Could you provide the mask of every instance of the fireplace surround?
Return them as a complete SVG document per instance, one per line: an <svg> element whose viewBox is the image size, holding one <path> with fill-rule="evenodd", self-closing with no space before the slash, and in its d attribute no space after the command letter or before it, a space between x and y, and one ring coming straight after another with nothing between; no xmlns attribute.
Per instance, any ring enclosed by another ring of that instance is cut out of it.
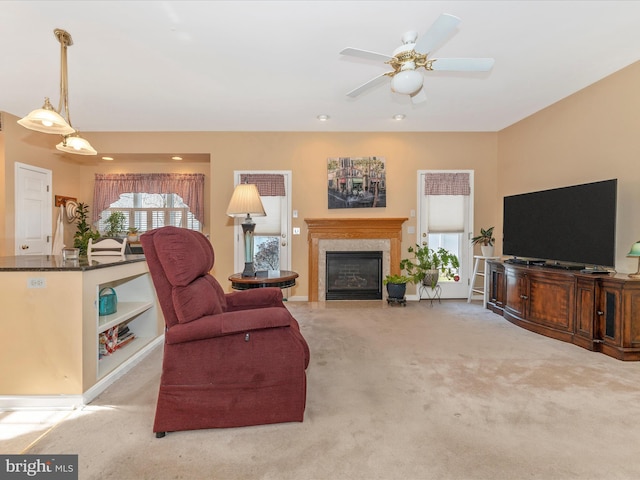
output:
<svg viewBox="0 0 640 480"><path fill-rule="evenodd" d="M400 273L402 226L409 218L309 218L304 220L307 225L309 250L308 257L309 292L308 297L310 302L325 301L326 263L326 251L382 251L382 276Z"/></svg>

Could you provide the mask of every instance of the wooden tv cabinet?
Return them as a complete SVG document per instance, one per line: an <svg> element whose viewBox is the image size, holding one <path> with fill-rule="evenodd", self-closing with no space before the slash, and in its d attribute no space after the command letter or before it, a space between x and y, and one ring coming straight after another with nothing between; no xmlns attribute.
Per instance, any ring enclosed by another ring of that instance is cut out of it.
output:
<svg viewBox="0 0 640 480"><path fill-rule="evenodd" d="M603 353L620 360L631 361L640 361L640 280L629 278L625 275L588 274L577 271L561 270L546 267L510 264L499 261L488 261L489 288L487 308L515 324L534 332L556 339L575 344L589 350Z"/></svg>

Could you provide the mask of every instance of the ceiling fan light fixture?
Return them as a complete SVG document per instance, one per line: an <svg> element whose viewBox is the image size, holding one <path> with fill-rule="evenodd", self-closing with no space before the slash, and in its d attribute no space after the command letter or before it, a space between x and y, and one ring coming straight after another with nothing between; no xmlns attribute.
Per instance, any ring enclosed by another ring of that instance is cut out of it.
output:
<svg viewBox="0 0 640 480"><path fill-rule="evenodd" d="M82 155L97 155L97 152L86 139L82 138L76 131L74 134L64 136L62 142L56 145L56 149L63 152Z"/></svg>
<svg viewBox="0 0 640 480"><path fill-rule="evenodd" d="M414 70L405 70L399 72L393 76L392 83L392 87L393 91L402 94L407 94L409 95L419 90L423 83L423 76Z"/></svg>
<svg viewBox="0 0 640 480"><path fill-rule="evenodd" d="M46 97L42 108L31 111L28 115L18 121L17 123L28 129L48 134L53 134L68 135L75 131L59 113L52 106L48 97Z"/></svg>

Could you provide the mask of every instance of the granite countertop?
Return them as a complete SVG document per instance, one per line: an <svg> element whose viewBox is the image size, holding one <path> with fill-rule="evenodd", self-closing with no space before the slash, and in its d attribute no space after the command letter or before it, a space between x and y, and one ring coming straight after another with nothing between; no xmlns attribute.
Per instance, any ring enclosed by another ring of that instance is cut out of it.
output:
<svg viewBox="0 0 640 480"><path fill-rule="evenodd" d="M84 271L144 261L146 256L139 254L116 256L92 256L90 260L87 256L80 256L79 259L71 260L63 260L62 255L27 255L7 257L0 257L0 272L15 271Z"/></svg>

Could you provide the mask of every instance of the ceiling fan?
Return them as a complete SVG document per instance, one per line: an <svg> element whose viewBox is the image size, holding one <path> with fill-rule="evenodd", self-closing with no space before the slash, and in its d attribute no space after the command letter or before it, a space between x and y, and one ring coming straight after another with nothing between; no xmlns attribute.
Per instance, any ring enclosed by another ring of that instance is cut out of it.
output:
<svg viewBox="0 0 640 480"><path fill-rule="evenodd" d="M386 72L375 77L362 85L347 93L348 97L355 97L366 90L386 81L387 77L391 77L391 85L392 91L402 94L410 95L413 103L417 104L426 101L427 97L423 87L423 75L416 69L423 68L427 71L483 72L491 70L494 63L494 58L429 58L430 54L443 44L461 21L458 17L448 14L442 14L420 39L416 31L410 31L404 34L402 38L403 45L395 49L392 55L383 54L349 47L342 50L341 54L384 62L392 67L393 71Z"/></svg>

